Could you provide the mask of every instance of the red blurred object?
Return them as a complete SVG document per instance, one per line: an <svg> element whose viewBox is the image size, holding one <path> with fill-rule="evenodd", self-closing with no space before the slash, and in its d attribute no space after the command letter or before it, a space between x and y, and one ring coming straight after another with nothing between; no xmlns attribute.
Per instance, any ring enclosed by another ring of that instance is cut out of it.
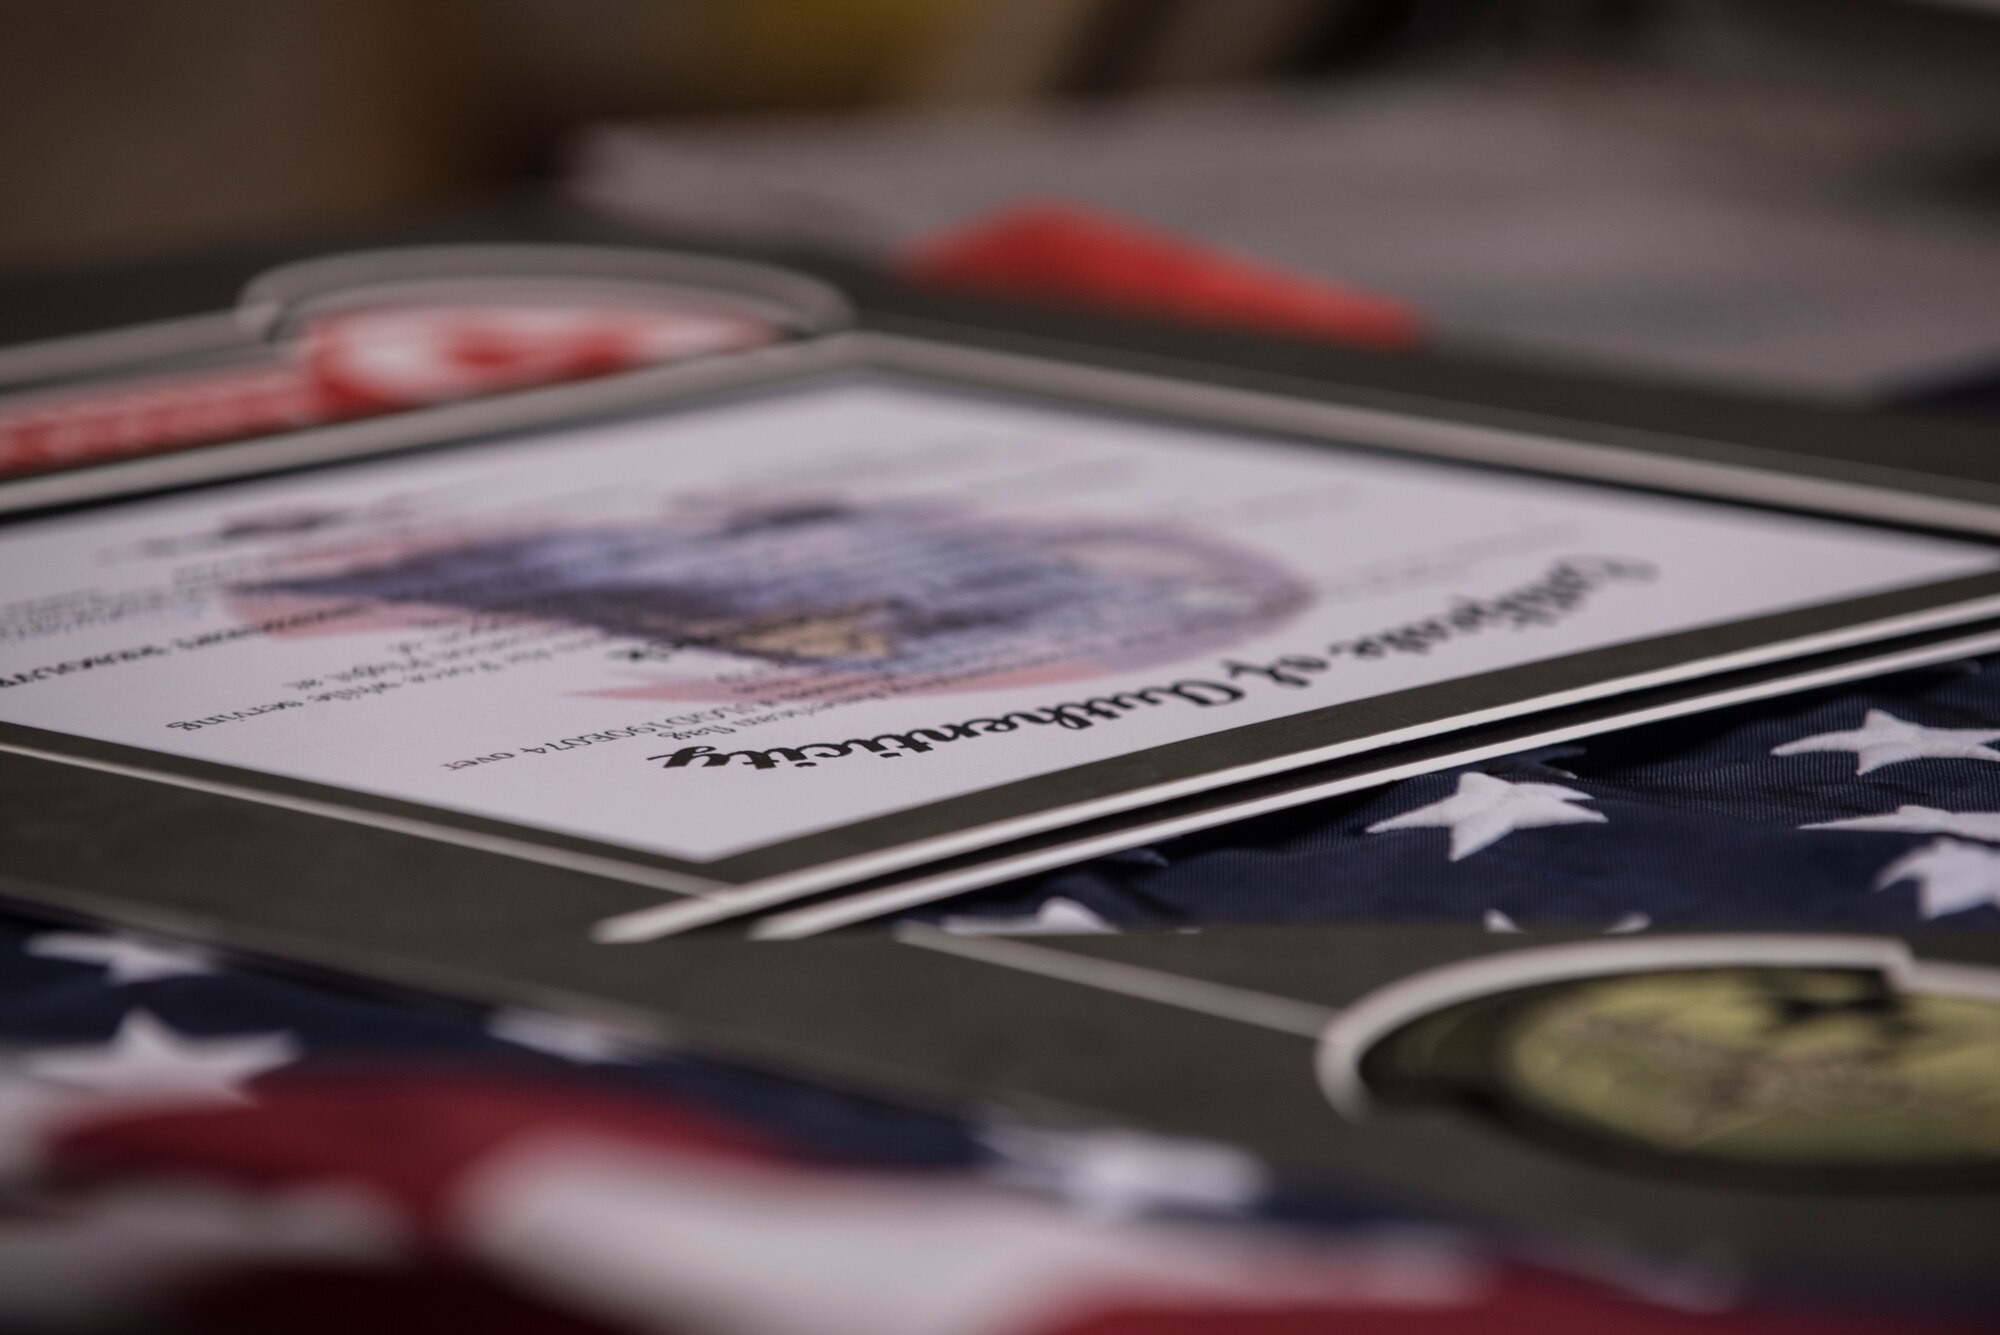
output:
<svg viewBox="0 0 2000 1335"><path fill-rule="evenodd" d="M282 343L245 362L134 375L73 388L0 400L0 478L139 456L571 381L769 344L785 336L782 329L756 313L700 304L593 305L581 299L549 301L524 297L480 303L390 304L319 316Z"/></svg>
<svg viewBox="0 0 2000 1335"><path fill-rule="evenodd" d="M1313 337L1392 350L1410 349L1422 340L1421 320L1415 311L1396 300L1261 263L1119 216L1055 200L1016 205L918 244L902 259L901 272L913 281L986 293L1168 317L1190 322Z"/></svg>

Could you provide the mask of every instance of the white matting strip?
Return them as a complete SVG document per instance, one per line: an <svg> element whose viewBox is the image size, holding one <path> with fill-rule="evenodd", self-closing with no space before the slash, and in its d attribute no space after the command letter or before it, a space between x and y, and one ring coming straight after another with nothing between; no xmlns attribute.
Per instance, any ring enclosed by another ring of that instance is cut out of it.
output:
<svg viewBox="0 0 2000 1335"><path fill-rule="evenodd" d="M913 924L900 928L895 935L904 944L1021 971L1316 1040L1339 1015L1337 1010L1315 1004L1129 964L1082 955L1017 940L956 936L935 928Z"/></svg>

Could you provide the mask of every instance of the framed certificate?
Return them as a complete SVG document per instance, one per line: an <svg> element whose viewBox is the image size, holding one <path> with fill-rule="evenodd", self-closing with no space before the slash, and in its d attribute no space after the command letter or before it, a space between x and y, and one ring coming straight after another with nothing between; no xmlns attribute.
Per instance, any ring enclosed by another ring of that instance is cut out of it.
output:
<svg viewBox="0 0 2000 1335"><path fill-rule="evenodd" d="M764 275L576 253L521 254L478 298L534 323L590 288L619 319L563 326L595 371L442 394L409 344L374 370L417 393L355 413L323 397L304 428L244 432L278 411L265 400L161 453L112 450L131 413L47 417L9 438L7 403L68 394L108 372L101 343L0 356L0 441L29 439L46 465L0 478L0 895L51 912L206 940L295 968L598 1021L640 1044L669 1041L848 1085L1023 1117L1199 1138L1492 1222L1577 1257L1717 1258L1687 1273L1782 1297L1838 1274L1844 1295L1990 1303L2000 951L1979 932L1568 932L1301 926L1020 939L918 924L783 944L690 929L765 910L754 937L803 937L1026 872L1517 749L2000 647L2000 441L1977 431L1638 391L1555 402L1534 384L1465 373L1443 394L1418 371L1254 339L1139 333L863 294L858 324L837 293ZM148 410L217 367L254 378L274 369L208 319L149 369ZM343 260L318 274L425 276L444 261L412 252L392 264ZM609 326L664 339L606 357L593 341Z"/></svg>
<svg viewBox="0 0 2000 1335"><path fill-rule="evenodd" d="M343 904L483 901L489 931L579 930L603 943L634 942L807 896L974 862L955 889L1019 869L994 849L1062 850L1065 831L1144 839L1148 812L1220 821L1253 785L1265 806L1326 790L1287 780L1339 766L1344 784L1461 761L1476 738L1516 743L1543 719L1602 729L1645 708L1692 709L1712 693L1982 643L2000 620L2000 460L1884 433L1871 448L1628 431L1608 439L1507 413L1439 413L1346 389L1092 346L867 322L589 381L0 482L0 867L57 897L126 896L158 868L140 850L172 821L175 871L216 894L312 878L305 864L332 859ZM114 844L77 840L93 808Z"/></svg>

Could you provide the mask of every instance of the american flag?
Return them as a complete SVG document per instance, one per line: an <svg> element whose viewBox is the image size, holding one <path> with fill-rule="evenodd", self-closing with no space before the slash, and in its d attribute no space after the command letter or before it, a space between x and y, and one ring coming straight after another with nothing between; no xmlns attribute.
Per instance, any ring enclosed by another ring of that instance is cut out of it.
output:
<svg viewBox="0 0 2000 1335"><path fill-rule="evenodd" d="M517 1332L679 1331L705 1335L1120 1335L1124 1332L1439 1335L1454 1332L1957 1332L1991 1328L1976 1314L1935 1309L1918 1293L1892 1311L1742 1293L1728 1276L1665 1257L1575 1254L1323 1180L1300 1181L1229 1146L1164 1140L1127 1130L1059 1128L883 1101L680 1052L638 1049L579 1020L380 996L264 971L171 943L16 918L0 923L0 1323L38 1330L350 1331L368 1327ZM1503 933L1582 924L1617 933L1684 925L2000 925L2000 660L1965 662L1485 763L1097 862L924 911L951 931L1009 934L1280 921L1475 923Z"/></svg>
<svg viewBox="0 0 2000 1335"><path fill-rule="evenodd" d="M1879 680L1646 726L1404 782L1121 855L928 910L925 917L965 931L1094 930L1252 922L1433 922L1518 932L1557 926L1619 932L1657 928L2000 927L2000 658L1955 662Z"/></svg>

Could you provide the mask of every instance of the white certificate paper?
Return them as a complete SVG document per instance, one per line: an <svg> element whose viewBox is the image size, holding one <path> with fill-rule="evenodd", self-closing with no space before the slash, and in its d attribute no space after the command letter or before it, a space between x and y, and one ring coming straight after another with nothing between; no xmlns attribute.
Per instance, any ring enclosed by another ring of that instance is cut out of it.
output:
<svg viewBox="0 0 2000 1335"><path fill-rule="evenodd" d="M1330 748L1262 725L1521 665L1993 571L1991 548L1852 524L1161 423L884 378L842 378L724 402L120 505L0 528L0 722L483 818L698 865L1002 788L1054 808L1093 800L1083 767L1123 760L1121 791L1325 757ZM1233 734L1260 738L1257 754L1148 768L1163 748Z"/></svg>

